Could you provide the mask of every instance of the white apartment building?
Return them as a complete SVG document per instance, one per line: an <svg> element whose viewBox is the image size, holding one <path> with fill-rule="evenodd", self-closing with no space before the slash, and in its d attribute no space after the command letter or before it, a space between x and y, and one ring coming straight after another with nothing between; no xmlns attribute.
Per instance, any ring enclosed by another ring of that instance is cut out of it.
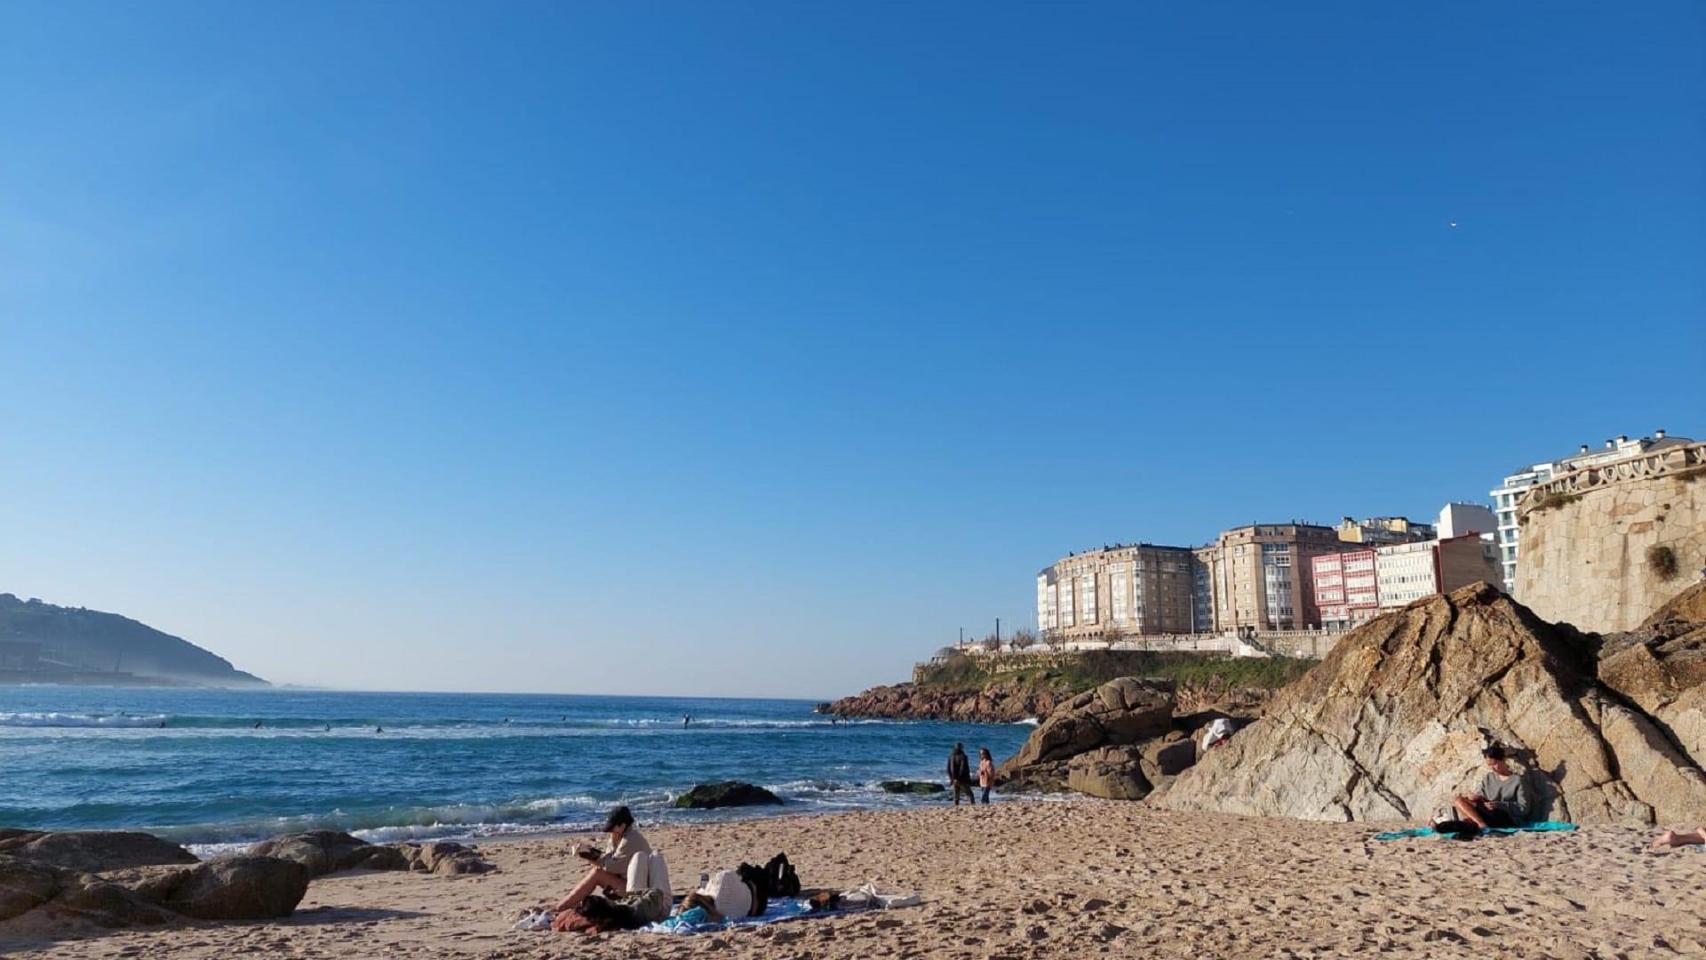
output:
<svg viewBox="0 0 1706 960"><path fill-rule="evenodd" d="M1388 545L1377 548L1375 562L1379 604L1382 609L1401 607L1411 602L1439 592L1439 582L1435 555L1436 543L1431 540L1411 543Z"/></svg>
<svg viewBox="0 0 1706 960"><path fill-rule="evenodd" d="M1437 537L1443 540L1467 535L1472 533L1493 536L1500 525L1493 512L1483 505L1469 503L1453 502L1445 505L1440 512L1436 525Z"/></svg>
<svg viewBox="0 0 1706 960"><path fill-rule="evenodd" d="M1666 431L1659 429L1650 437L1631 439L1625 435L1606 440L1602 449L1595 450L1586 444L1581 445L1576 454L1566 458L1529 465L1506 477L1500 487L1489 492L1495 503L1498 556L1506 592L1515 597L1516 572L1520 545L1520 530L1516 513L1516 503L1527 487L1544 482L1561 473L1642 453L1655 448L1693 441L1688 438L1666 436Z"/></svg>

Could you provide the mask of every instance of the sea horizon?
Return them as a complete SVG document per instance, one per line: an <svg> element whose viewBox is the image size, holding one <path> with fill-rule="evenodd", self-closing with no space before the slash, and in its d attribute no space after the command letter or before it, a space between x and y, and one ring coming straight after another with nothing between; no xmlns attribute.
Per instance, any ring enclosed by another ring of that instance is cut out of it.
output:
<svg viewBox="0 0 1706 960"><path fill-rule="evenodd" d="M947 753L958 740L1007 756L1025 740L1029 725L838 719L814 713L811 699L323 690L0 686L0 738L13 762L0 789L0 826L47 829L133 829L154 833L205 854L223 852L280 834L334 828L376 842L412 839L480 839L593 829L610 806L626 804L647 824L907 806L927 801L882 792L881 780L938 779ZM783 804L712 811L676 810L672 800L698 782L748 781L776 792Z"/></svg>

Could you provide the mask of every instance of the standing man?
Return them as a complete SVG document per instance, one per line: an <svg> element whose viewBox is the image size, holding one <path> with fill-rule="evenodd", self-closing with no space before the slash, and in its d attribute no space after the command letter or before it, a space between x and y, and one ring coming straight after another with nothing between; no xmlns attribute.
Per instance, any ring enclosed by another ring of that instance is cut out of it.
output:
<svg viewBox="0 0 1706 960"><path fill-rule="evenodd" d="M954 805L959 806L962 790L970 804L975 805L975 795L972 788L970 763L962 743L957 743L947 762L947 774L953 794Z"/></svg>

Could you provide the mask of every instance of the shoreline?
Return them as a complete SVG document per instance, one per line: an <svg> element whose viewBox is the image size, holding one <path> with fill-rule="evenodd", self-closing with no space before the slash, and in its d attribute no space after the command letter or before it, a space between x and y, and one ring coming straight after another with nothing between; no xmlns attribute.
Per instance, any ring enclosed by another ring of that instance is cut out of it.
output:
<svg viewBox="0 0 1706 960"><path fill-rule="evenodd" d="M640 828L668 859L677 895L702 873L787 852L806 886L848 889L870 881L886 892L918 893L920 907L684 937L637 933L590 936L509 930L515 912L559 898L581 873L562 834L479 842L499 872L463 877L356 871L316 879L295 915L284 921L140 928L57 942L0 939L0 949L52 960L154 956L206 960L249 953L335 960L378 957L414 960L530 960L571 955L597 958L746 956L775 951L822 960L916 957L922 960L1063 956L1251 957L1384 955L1398 957L1665 957L1706 953L1706 923L1697 910L1702 852L1646 853L1647 831L1622 825L1464 842L1434 838L1376 843L1371 836L1392 824L1306 822L1164 811L1142 804L1077 798L1058 802L1015 801L967 809L934 804L898 811L856 811Z"/></svg>

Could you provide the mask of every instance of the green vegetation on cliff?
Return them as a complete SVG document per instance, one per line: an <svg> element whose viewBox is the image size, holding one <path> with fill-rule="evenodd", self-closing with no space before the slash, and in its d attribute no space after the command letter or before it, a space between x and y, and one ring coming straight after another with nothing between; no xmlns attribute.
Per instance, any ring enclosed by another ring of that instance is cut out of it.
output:
<svg viewBox="0 0 1706 960"><path fill-rule="evenodd" d="M998 686L1005 688L1047 690L1074 694L1125 675L1172 680L1181 687L1229 689L1242 688L1278 689L1305 674L1317 661L1284 657L1252 658L1219 657L1196 653L1147 651L1085 651L1075 653L988 657L956 656L919 667L915 678L919 686L957 692L971 692Z"/></svg>

